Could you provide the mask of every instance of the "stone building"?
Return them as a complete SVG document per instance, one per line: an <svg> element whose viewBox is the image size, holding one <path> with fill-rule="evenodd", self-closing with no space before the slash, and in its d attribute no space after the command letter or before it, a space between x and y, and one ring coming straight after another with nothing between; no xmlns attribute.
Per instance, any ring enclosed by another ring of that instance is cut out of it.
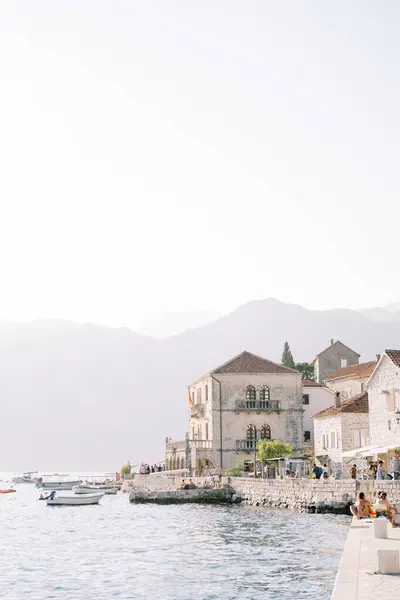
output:
<svg viewBox="0 0 400 600"><path fill-rule="evenodd" d="M304 441L305 447L310 449L314 447L314 429L313 416L315 413L331 406L334 401L334 392L323 385L315 381L306 380L302 380L303 402L304 416L303 414Z"/></svg>
<svg viewBox="0 0 400 600"><path fill-rule="evenodd" d="M356 364L346 367L340 368L329 376L325 381L326 386L334 392L338 391L342 399L350 398L366 390L366 386L369 378L373 372L377 364L377 361L371 361L371 362ZM381 357L377 354L377 360Z"/></svg>
<svg viewBox="0 0 400 600"><path fill-rule="evenodd" d="M314 366L315 378L317 382L322 383L333 373L339 369L351 365L358 364L360 355L348 347L338 340L335 343L333 339L330 340L330 346L317 355L314 361Z"/></svg>
<svg viewBox="0 0 400 600"><path fill-rule="evenodd" d="M378 447L387 447L387 452L382 452L379 454L391 454L390 450L400 446L400 350L385 350L377 363L373 372L367 383L370 410L369 414L370 440L371 446Z"/></svg>
<svg viewBox="0 0 400 600"><path fill-rule="evenodd" d="M190 461L190 448L188 439L188 435L184 440L175 441L170 438L166 438L165 443L166 443L165 450L165 462L166 470L179 470L186 469Z"/></svg>
<svg viewBox="0 0 400 600"><path fill-rule="evenodd" d="M189 439L191 447L191 466L198 472L207 467L220 467L224 470L233 465L240 459L247 458L252 462L255 442L250 425L256 426L257 439L279 440L291 443L297 452L301 452L303 448L303 404L301 378L298 372L245 351L202 377L189 386Z"/></svg>
<svg viewBox="0 0 400 600"><path fill-rule="evenodd" d="M367 446L369 442L368 392L363 392L348 399L341 399L337 391L334 405L314 415L315 456L320 464L326 463L332 472L340 471L344 477L348 477L354 460L343 459L342 453L358 448Z"/></svg>

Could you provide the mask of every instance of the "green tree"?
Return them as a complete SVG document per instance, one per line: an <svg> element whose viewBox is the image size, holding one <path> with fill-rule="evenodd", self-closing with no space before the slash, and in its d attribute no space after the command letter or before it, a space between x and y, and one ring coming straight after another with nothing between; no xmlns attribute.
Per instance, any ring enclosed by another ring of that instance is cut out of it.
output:
<svg viewBox="0 0 400 600"><path fill-rule="evenodd" d="M257 449L258 459L261 461L266 461L270 459L279 458L287 458L293 456L293 448L290 444L281 442L280 440L271 441L267 440L260 440L257 445Z"/></svg>
<svg viewBox="0 0 400 600"><path fill-rule="evenodd" d="M233 465L227 469L225 473L227 476L238 477L240 476L244 468L244 460L239 460Z"/></svg>
<svg viewBox="0 0 400 600"><path fill-rule="evenodd" d="M124 476L130 475L131 471L131 465L129 461L127 461L127 463L121 467L121 474Z"/></svg>
<svg viewBox="0 0 400 600"><path fill-rule="evenodd" d="M295 364L292 353L289 346L288 342L286 341L284 345L284 347L282 357L281 364L286 367L295 369Z"/></svg>
<svg viewBox="0 0 400 600"><path fill-rule="evenodd" d="M314 370L314 364L312 363L302 362L304 363L296 363L295 368L296 370L300 372L302 376L302 380L309 380L314 381L315 377Z"/></svg>

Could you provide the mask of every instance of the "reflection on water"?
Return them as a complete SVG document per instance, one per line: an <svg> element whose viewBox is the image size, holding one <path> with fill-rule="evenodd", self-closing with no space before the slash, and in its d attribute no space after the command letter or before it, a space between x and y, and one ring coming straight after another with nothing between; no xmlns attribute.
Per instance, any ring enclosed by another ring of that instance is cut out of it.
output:
<svg viewBox="0 0 400 600"><path fill-rule="evenodd" d="M280 510L241 506L226 507L129 505L127 495L105 496L99 506L69 507L47 507L45 503L37 501L39 491L29 486L19 486L17 494L0 497L0 524L3 542L0 597L11 599L74 599L220 600L292 600L300 598L329 600L349 522L347 517L324 515L307 515Z"/></svg>

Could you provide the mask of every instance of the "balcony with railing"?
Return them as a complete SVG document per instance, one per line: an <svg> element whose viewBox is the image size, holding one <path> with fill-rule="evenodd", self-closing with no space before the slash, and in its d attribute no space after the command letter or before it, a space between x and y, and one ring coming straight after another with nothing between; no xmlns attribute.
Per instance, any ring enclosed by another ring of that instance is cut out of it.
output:
<svg viewBox="0 0 400 600"><path fill-rule="evenodd" d="M255 447L255 442L254 438L245 438L247 439L236 440L236 452L247 452L254 451ZM260 439L265 439L268 441L275 441L269 438L262 438ZM256 442L257 444L260 440L258 437Z"/></svg>
<svg viewBox="0 0 400 600"><path fill-rule="evenodd" d="M276 400L238 400L236 402L235 411L245 411L268 412L281 412L280 402Z"/></svg>
<svg viewBox="0 0 400 600"><path fill-rule="evenodd" d="M249 451L254 451L255 447L255 441L253 437L253 439L249 438L249 439L236 440L236 452Z"/></svg>
<svg viewBox="0 0 400 600"><path fill-rule="evenodd" d="M203 418L204 416L204 405L200 403L196 403L191 406L190 414L192 419L193 418Z"/></svg>

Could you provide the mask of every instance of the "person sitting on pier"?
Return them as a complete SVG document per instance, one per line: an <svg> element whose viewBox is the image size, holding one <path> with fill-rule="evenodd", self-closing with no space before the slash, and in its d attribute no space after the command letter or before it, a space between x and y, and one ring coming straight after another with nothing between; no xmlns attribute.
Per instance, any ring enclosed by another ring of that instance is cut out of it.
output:
<svg viewBox="0 0 400 600"><path fill-rule="evenodd" d="M358 495L358 499L355 504L350 507L351 512L358 520L362 518L369 518L370 514L372 508L370 500L365 499L365 495L362 491Z"/></svg>
<svg viewBox="0 0 400 600"><path fill-rule="evenodd" d="M396 518L396 509L393 507L391 507L388 501L386 492L381 492L380 497L378 496L376 506L376 513L377 517L382 516L386 516L390 521L393 527L397 527Z"/></svg>
<svg viewBox="0 0 400 600"><path fill-rule="evenodd" d="M185 480L183 479L179 488L180 490L184 490L185 488Z"/></svg>
<svg viewBox="0 0 400 600"><path fill-rule="evenodd" d="M197 486L196 486L192 480L191 478L189 481L189 489L196 489Z"/></svg>

